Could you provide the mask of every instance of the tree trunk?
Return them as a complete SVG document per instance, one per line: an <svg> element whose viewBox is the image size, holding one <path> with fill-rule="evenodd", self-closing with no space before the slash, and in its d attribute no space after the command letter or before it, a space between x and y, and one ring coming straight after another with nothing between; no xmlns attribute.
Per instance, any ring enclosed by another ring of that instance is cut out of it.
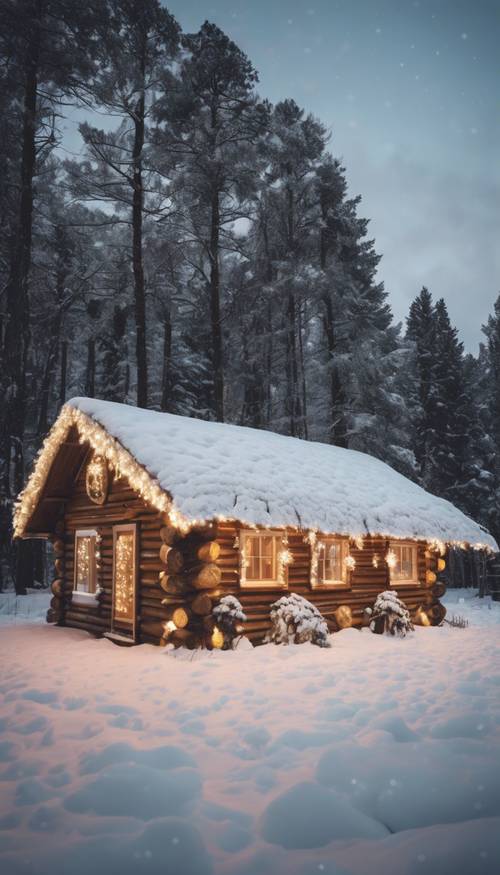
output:
<svg viewBox="0 0 500 875"><path fill-rule="evenodd" d="M38 437L40 438L46 433L47 429L48 411L50 390L52 386L59 348L59 339L61 330L62 318L62 313L59 308L51 324L49 346L40 392L40 407L38 423Z"/></svg>
<svg viewBox="0 0 500 875"><path fill-rule="evenodd" d="M93 339L89 339L87 345L87 361L86 384L85 390L87 397L95 397L95 342Z"/></svg>
<svg viewBox="0 0 500 875"><path fill-rule="evenodd" d="M61 405L65 404L66 395L67 369L68 342L64 340L61 344L61 356L60 379L59 400Z"/></svg>
<svg viewBox="0 0 500 875"><path fill-rule="evenodd" d="M145 98L143 90L135 108L134 119L134 140L132 154L133 177L132 232L135 316L136 330L137 397L137 407L148 407L148 375L146 329L146 309L143 255L143 203L144 197L142 175L142 155L144 143L145 127ZM143 88L145 76L145 59L146 45L144 44L141 59L141 73Z"/></svg>
<svg viewBox="0 0 500 875"><path fill-rule="evenodd" d="M33 5L33 15L24 66L24 100L19 211L10 271L5 290L6 308L6 319L3 355L3 379L5 404L1 440L1 457L4 461L3 488L5 496L10 496L10 470L12 451L14 458L13 483L15 492L19 492L23 486L24 472L23 446L26 409L26 367L30 340L29 301L28 286L31 263L33 200L33 181L36 163L36 112L41 29L41 3L36 1Z"/></svg>
<svg viewBox="0 0 500 875"><path fill-rule="evenodd" d="M302 314L302 307L299 305L298 314L298 329L299 351L301 378L302 406L302 421L303 425L302 432L302 437L307 440L308 436L307 407L307 389L304 354L303 339Z"/></svg>
<svg viewBox="0 0 500 875"><path fill-rule="evenodd" d="M212 343L213 380L214 386L215 408L216 421L224 422L224 387L223 364L222 334L220 310L220 280L219 257L220 217L219 190L215 189L212 196L210 246L210 311Z"/></svg>
<svg viewBox="0 0 500 875"><path fill-rule="evenodd" d="M13 243L10 270L4 293L6 304L5 325L0 382L4 407L0 429L0 483L1 549L0 562L4 561L12 568L17 594L25 594L26 576L23 572L23 561L26 557L26 542L21 542L17 549L12 549L11 540L12 527L10 505L12 494L22 491L24 476L24 437L26 410L26 368L30 343L29 294L28 286L31 262L33 207L33 181L36 164L36 113L42 13L41 1L33 2L33 14L28 26L30 30L24 65L24 92L20 187L17 223Z"/></svg>
<svg viewBox="0 0 500 875"><path fill-rule="evenodd" d="M323 298L325 313L324 323L328 349L328 358L330 382L330 429L331 441L335 446L347 447L347 425L345 413L345 405L346 401L338 367L336 363L336 342L333 309L330 295L326 293Z"/></svg>
<svg viewBox="0 0 500 875"><path fill-rule="evenodd" d="M287 384L288 382L286 405L289 418L289 427L291 436L300 436L300 429L299 425L302 415L299 390L296 334L296 303L294 293L289 293L288 297L287 316L286 344L287 366Z"/></svg>
<svg viewBox="0 0 500 875"><path fill-rule="evenodd" d="M167 311L164 321L163 363L162 380L161 411L169 412L172 406L171 395L171 364L172 342L172 325L169 311Z"/></svg>

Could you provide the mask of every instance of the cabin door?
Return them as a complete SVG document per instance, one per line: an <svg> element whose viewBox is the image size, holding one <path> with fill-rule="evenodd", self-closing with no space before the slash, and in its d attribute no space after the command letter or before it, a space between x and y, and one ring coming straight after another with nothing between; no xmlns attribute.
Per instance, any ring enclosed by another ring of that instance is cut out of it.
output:
<svg viewBox="0 0 500 875"><path fill-rule="evenodd" d="M135 641L136 635L137 600L137 528L135 524L113 526L113 585L111 633Z"/></svg>

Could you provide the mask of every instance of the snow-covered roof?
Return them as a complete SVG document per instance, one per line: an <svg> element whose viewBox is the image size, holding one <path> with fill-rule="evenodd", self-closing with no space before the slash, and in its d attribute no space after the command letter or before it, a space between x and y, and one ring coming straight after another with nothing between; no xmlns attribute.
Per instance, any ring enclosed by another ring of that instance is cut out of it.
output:
<svg viewBox="0 0 500 875"><path fill-rule="evenodd" d="M80 397L69 401L61 413L77 425L83 421L98 424L149 473L154 494L166 493L171 501L170 507L179 519L202 521L218 518L232 519L252 525L276 527L287 526L355 536L374 534L431 541L462 542L498 549L495 541L487 531L447 501L430 494L382 462L366 454L317 442L311 442L266 431L145 410L122 404ZM38 464L43 461L43 449Z"/></svg>

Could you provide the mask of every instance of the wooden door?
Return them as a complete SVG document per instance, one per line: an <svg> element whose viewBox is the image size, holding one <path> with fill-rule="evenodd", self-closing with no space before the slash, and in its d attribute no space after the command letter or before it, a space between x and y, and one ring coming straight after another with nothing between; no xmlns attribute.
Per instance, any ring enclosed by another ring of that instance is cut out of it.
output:
<svg viewBox="0 0 500 875"><path fill-rule="evenodd" d="M136 640L137 593L137 528L135 524L113 526L113 590L112 613L112 633Z"/></svg>

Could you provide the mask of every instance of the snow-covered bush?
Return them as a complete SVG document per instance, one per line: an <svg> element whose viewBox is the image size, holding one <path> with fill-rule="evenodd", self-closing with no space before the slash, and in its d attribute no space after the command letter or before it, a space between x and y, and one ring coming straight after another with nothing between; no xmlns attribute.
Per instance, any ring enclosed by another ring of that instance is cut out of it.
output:
<svg viewBox="0 0 500 875"><path fill-rule="evenodd" d="M369 615L369 626L372 632L379 634L385 633L404 637L409 631L413 631L414 627L411 621L410 614L404 603L398 597L396 590L389 590L383 592L378 595L374 604L373 609L366 609L365 613Z"/></svg>
<svg viewBox="0 0 500 875"><path fill-rule="evenodd" d="M247 618L239 601L235 596L228 595L221 598L219 603L213 608L212 613L217 626L224 636L224 648L232 648L234 639L241 635L243 631L241 624L245 622Z"/></svg>
<svg viewBox="0 0 500 875"><path fill-rule="evenodd" d="M266 642L272 642L278 644L302 643L308 641L321 647L330 647L328 640L329 630L325 619L314 605L298 594L292 593L290 595L284 596L272 605L270 613L272 628L266 636Z"/></svg>

